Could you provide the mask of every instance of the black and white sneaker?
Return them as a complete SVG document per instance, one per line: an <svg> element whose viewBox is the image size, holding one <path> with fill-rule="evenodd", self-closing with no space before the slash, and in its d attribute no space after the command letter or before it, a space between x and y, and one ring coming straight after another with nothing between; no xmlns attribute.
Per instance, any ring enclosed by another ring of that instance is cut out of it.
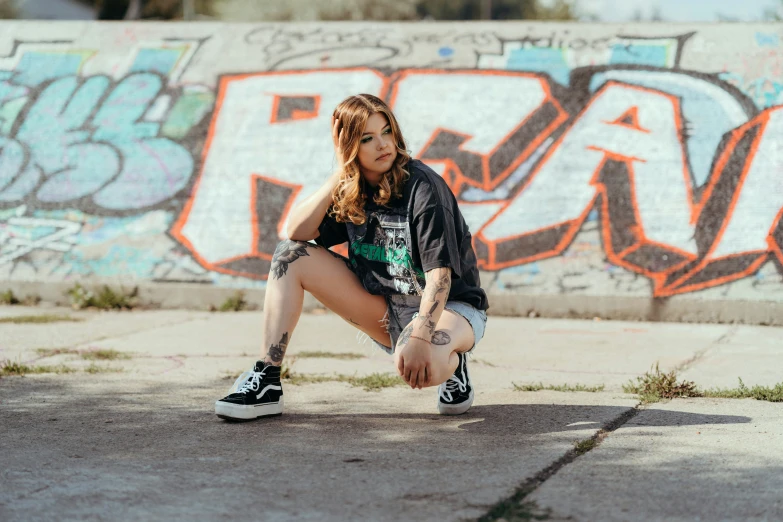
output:
<svg viewBox="0 0 783 522"><path fill-rule="evenodd" d="M233 386L232 393L215 403L215 413L221 418L228 420L249 420L268 416L281 415L283 408L283 393L280 378L280 367L266 364L262 361L258 361L252 371L243 373Z"/></svg>
<svg viewBox="0 0 783 522"><path fill-rule="evenodd" d="M474 391L470 381L467 366L467 355L463 353L458 353L459 363L457 368L452 376L445 382L438 387L438 409L440 414L447 415L457 415L465 413L472 405L474 397Z"/></svg>

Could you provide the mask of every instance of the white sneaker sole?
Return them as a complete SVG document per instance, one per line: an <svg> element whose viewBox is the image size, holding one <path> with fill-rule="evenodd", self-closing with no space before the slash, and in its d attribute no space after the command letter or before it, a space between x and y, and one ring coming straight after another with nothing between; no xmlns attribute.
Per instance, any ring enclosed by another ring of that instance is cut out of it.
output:
<svg viewBox="0 0 783 522"><path fill-rule="evenodd" d="M272 403L249 406L233 404L220 401L216 401L215 406L215 412L218 417L228 420L253 420L259 418L271 416L282 415L283 409L283 397L281 397L278 403Z"/></svg>
<svg viewBox="0 0 783 522"><path fill-rule="evenodd" d="M472 405L474 398L474 393L472 389L467 400L461 403L454 405L445 404L440 401L440 398L438 398L438 410L440 414L445 415L459 415L464 413L468 411Z"/></svg>

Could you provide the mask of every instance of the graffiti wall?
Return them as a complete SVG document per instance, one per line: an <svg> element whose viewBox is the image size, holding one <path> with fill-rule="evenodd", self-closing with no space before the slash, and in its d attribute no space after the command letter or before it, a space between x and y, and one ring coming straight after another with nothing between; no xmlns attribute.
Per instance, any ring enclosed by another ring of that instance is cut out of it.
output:
<svg viewBox="0 0 783 522"><path fill-rule="evenodd" d="M347 95L365 91L386 99L396 112L413 155L427 162L449 183L473 232L484 284L491 293L661 297L783 302L783 57L778 26L721 26L494 24L335 24L323 25L4 23L0 32L0 278L7 281L117 281L192 282L235 287L263 287L272 255L292 206L315 191L334 167L329 124L332 109Z"/></svg>

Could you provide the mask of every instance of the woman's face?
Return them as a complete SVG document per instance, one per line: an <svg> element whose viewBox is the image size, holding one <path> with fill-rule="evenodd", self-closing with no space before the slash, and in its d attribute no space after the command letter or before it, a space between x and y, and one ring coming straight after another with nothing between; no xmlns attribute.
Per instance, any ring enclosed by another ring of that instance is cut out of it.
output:
<svg viewBox="0 0 783 522"><path fill-rule="evenodd" d="M383 174L390 170L397 155L397 150L391 127L384 113L374 113L368 119L360 141L358 156L360 170L365 179L372 184L378 184Z"/></svg>

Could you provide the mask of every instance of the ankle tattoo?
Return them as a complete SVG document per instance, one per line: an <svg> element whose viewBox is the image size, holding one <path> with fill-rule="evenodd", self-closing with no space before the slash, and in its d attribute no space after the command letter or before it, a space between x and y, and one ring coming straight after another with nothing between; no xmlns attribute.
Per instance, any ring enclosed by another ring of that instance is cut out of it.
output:
<svg viewBox="0 0 783 522"><path fill-rule="evenodd" d="M278 344L272 344L268 350L267 356L276 366L281 364L285 354L289 340L289 336L287 332L283 334L281 339Z"/></svg>

